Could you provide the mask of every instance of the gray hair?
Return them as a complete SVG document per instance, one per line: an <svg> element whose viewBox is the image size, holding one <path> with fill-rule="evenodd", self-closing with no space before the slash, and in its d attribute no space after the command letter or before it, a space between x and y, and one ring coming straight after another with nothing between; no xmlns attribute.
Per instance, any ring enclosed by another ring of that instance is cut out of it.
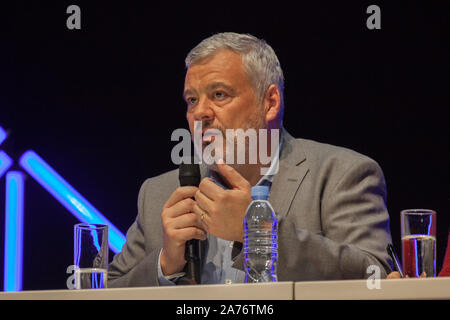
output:
<svg viewBox="0 0 450 320"><path fill-rule="evenodd" d="M185 59L185 63L187 68L204 58L211 56L221 49L229 49L241 55L243 65L260 103L262 102L267 89L270 85L274 84L278 87L281 97L281 105L282 111L284 106L284 99L283 95L284 89L284 76L278 59L273 49L263 40L257 38L249 34L241 34L229 32L219 33L205 39L190 51Z"/></svg>

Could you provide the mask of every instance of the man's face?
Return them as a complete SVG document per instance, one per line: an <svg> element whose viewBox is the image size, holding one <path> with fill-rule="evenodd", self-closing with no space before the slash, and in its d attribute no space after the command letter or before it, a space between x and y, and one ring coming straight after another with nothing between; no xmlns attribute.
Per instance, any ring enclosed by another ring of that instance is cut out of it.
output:
<svg viewBox="0 0 450 320"><path fill-rule="evenodd" d="M194 64L188 69L185 80L184 97L187 103L187 118L192 136L194 136L194 121L201 121L203 131L213 128L221 131L225 139L226 129L244 129L253 128L257 129L266 127L263 112L243 66L241 56L229 50L220 50L214 55ZM215 137L203 136L202 144L203 150Z"/></svg>

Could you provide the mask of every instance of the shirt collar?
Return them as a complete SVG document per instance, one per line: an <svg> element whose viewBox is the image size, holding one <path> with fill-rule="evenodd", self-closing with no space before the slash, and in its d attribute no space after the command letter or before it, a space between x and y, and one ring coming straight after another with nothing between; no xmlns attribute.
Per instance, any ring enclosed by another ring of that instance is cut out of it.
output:
<svg viewBox="0 0 450 320"><path fill-rule="evenodd" d="M277 151L274 156L274 157L271 162L271 165L265 175L258 181L257 186L262 185L267 185L271 186L274 176L278 170L279 160L280 151L283 143L283 140L281 136Z"/></svg>

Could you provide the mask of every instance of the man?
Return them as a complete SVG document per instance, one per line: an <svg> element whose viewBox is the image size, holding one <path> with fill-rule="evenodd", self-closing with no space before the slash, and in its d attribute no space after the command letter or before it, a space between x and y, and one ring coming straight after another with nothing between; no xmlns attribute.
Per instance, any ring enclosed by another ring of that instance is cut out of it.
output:
<svg viewBox="0 0 450 320"><path fill-rule="evenodd" d="M276 211L279 222L278 231L278 281L290 281L368 278L367 268L372 265L378 266L382 278L391 270L390 261L385 249L390 240L389 219L385 201L386 194L384 177L378 165L369 158L350 150L303 139L295 139L282 128L284 79L280 65L272 48L263 41L252 36L233 33L221 33L204 40L189 53L186 59L187 70L184 93L190 130L193 136L196 123L200 123L204 131L211 128L223 133L228 129L280 129L279 157L273 161L269 172L273 172L274 163L278 163L278 172L273 175L262 172L263 163L226 164L220 161L208 167L202 166L202 180L199 187L179 187L177 170L146 180L139 193L137 218L128 231L126 245L115 257L109 268L109 286L149 286L183 284L186 261L184 257L186 240L194 239L203 240L206 245L202 258L202 283L231 283L243 281L243 219L251 198L251 187L258 184L271 185L269 200ZM204 134L202 138L202 151L218 137ZM213 156L228 160L225 148ZM266 142L270 145L274 138L268 133Z"/></svg>

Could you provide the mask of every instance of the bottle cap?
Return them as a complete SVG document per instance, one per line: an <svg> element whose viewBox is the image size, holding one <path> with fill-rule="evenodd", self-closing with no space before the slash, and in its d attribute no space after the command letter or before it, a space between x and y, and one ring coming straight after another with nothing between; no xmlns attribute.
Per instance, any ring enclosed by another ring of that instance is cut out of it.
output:
<svg viewBox="0 0 450 320"><path fill-rule="evenodd" d="M270 188L267 186L255 186L251 188L251 195L254 200L267 200L269 197L270 192Z"/></svg>

